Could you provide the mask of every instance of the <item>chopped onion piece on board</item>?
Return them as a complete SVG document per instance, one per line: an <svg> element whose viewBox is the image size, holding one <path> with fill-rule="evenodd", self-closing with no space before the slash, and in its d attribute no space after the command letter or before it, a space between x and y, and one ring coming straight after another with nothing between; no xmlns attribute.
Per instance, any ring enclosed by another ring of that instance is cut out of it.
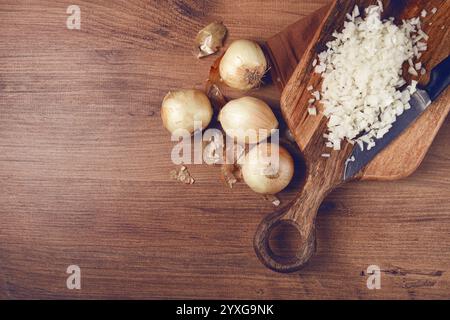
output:
<svg viewBox="0 0 450 320"><path fill-rule="evenodd" d="M366 7L364 16L360 16L360 12L357 6L347 17L342 31L333 33L334 39L326 44L327 49L319 54L317 60L314 64L316 73L321 74L323 79L321 91L313 92L309 104L319 101L323 104L323 113L328 119L327 146L332 146L334 150L340 150L342 140L356 142L364 150L364 143L369 150L376 145L376 139L382 138L389 130L399 115L411 107L409 103L412 94L416 91L417 81L413 80L409 86L403 76L403 64L408 63L408 72L415 77L423 73L423 66L419 59L422 52L427 50L428 35L422 30L420 17L405 20L399 25L395 25L395 18L381 19L381 14L384 10L379 0L377 5Z"/></svg>

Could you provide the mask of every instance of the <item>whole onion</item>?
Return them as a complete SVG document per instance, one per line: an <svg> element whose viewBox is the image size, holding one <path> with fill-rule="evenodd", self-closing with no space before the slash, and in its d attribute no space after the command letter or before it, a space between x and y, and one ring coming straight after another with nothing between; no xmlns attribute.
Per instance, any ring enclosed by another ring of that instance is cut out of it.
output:
<svg viewBox="0 0 450 320"><path fill-rule="evenodd" d="M173 133L178 129L182 129L186 130L192 134L196 128L194 126L195 122L201 122L201 129L206 128L210 122L213 114L213 110L210 102L207 96L201 91L192 89L169 92L165 97L162 104L161 115L165 128Z"/></svg>
<svg viewBox="0 0 450 320"><path fill-rule="evenodd" d="M244 97L238 99L232 100L225 105L221 110L219 114L219 121L227 135L234 137L240 143L257 143L269 137L272 130L278 128L278 122L270 107L262 100L252 97Z"/></svg>
<svg viewBox="0 0 450 320"><path fill-rule="evenodd" d="M243 178L247 185L255 192L263 194L275 194L287 187L292 179L294 172L294 163L293 159L287 150L280 146L276 146L270 143L263 143L252 148L246 156L242 168L242 172ZM277 155L273 153L278 149L278 165L275 164L273 156Z"/></svg>
<svg viewBox="0 0 450 320"><path fill-rule="evenodd" d="M237 40L231 44L222 58L220 63L219 70L222 80L230 87L241 90L249 90L260 85L262 79L267 69L267 62L264 54L260 46L256 42L248 40Z"/></svg>

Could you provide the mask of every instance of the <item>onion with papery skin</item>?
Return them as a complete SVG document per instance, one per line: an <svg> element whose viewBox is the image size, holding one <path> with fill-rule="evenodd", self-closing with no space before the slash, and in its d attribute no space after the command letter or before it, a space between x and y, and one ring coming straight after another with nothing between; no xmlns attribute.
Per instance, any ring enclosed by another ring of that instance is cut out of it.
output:
<svg viewBox="0 0 450 320"><path fill-rule="evenodd" d="M213 110L210 102L206 95L201 90L189 89L169 92L165 97L162 104L161 115L165 128L173 133L178 129L183 129L188 131L192 134L196 128L194 128L194 122L198 121L201 122L201 129L206 128L210 122L213 114Z"/></svg>
<svg viewBox="0 0 450 320"><path fill-rule="evenodd" d="M224 26L222 22L213 22L200 31L195 39L198 51L197 57L200 58L208 56L218 51L223 44L223 41L226 35L227 31L226 27Z"/></svg>
<svg viewBox="0 0 450 320"><path fill-rule="evenodd" d="M288 186L294 174L294 163L293 159L287 150L280 146L278 146L279 155L278 168L270 161L272 153L277 149L274 144L266 143L262 143L250 150L245 159L242 168L242 176L247 185L255 192L263 194L275 194L281 191Z"/></svg>
<svg viewBox="0 0 450 320"><path fill-rule="evenodd" d="M224 55L221 60L219 69L222 80L230 87L241 90L249 90L259 86L263 77L267 70L267 61L261 47L256 42L248 40L237 40L231 44Z"/></svg>
<svg viewBox="0 0 450 320"><path fill-rule="evenodd" d="M257 143L267 139L270 135L272 130L278 128L278 122L270 107L262 100L252 97L243 97L229 102L221 109L218 119L227 135L235 138L240 143Z"/></svg>

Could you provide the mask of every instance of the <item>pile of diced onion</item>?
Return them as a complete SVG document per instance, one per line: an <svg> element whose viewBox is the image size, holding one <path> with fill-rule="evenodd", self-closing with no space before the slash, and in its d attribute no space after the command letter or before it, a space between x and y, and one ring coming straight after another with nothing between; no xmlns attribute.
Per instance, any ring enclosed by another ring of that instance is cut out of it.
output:
<svg viewBox="0 0 450 320"><path fill-rule="evenodd" d="M420 17L406 20L398 27L394 22L394 17L382 21L381 16L383 9L381 2L376 5L365 8L365 18L361 17L357 5L351 14L347 14L348 21L345 22L342 32L333 32L334 40L327 43L327 50L323 51L313 63L316 72L322 75L323 79L321 91L314 91L313 87L307 87L312 95L308 112L312 115L318 114L314 104L318 101L322 102L324 115L328 118L327 146L335 150L340 150L342 141L346 140L353 144L356 142L363 150L365 144L368 150L375 146L376 140L382 138L390 129L398 116L411 107L409 103L410 97L416 90L417 81L412 80L409 86L403 77L403 63L408 62L411 76L418 76L427 72L419 60L423 51L427 50L428 36L422 31ZM427 14L422 11L422 17Z"/></svg>

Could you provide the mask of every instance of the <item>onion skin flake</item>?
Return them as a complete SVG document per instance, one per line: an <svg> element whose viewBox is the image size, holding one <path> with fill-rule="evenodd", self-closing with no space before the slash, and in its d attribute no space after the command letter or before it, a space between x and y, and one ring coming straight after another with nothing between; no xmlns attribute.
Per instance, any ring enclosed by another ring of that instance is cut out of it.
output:
<svg viewBox="0 0 450 320"><path fill-rule="evenodd" d="M217 52L223 45L224 40L227 34L227 30L222 22L213 22L200 31L199 32L195 40L196 46L198 51L197 56L198 58L202 58L213 54Z"/></svg>

